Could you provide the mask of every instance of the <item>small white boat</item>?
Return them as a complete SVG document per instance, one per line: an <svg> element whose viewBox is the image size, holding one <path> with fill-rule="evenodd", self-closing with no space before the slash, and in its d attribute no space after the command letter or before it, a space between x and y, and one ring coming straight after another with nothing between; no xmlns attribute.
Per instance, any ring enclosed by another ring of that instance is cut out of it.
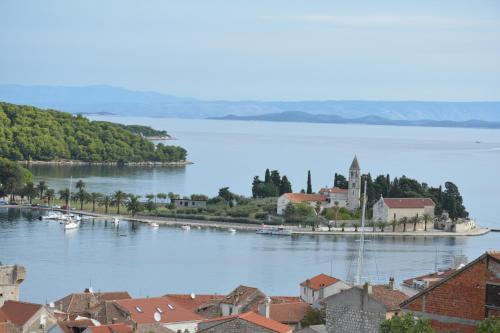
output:
<svg viewBox="0 0 500 333"><path fill-rule="evenodd" d="M270 226L262 225L261 229L257 230L256 234L280 235L283 236L291 236L292 232L291 228L283 226Z"/></svg>
<svg viewBox="0 0 500 333"><path fill-rule="evenodd" d="M180 227L184 230L188 231L192 228L188 225L183 225Z"/></svg>
<svg viewBox="0 0 500 333"><path fill-rule="evenodd" d="M149 225L151 228L159 228L159 224L155 222L150 222Z"/></svg>
<svg viewBox="0 0 500 333"><path fill-rule="evenodd" d="M80 225L81 224L77 221L71 220L70 218L64 225L64 229L66 230L75 229L79 227Z"/></svg>
<svg viewBox="0 0 500 333"><path fill-rule="evenodd" d="M48 215L42 216L42 220L59 220L63 214L62 214L58 212L50 212Z"/></svg>
<svg viewBox="0 0 500 333"><path fill-rule="evenodd" d="M230 228L227 230L231 233L236 233L236 229L232 228Z"/></svg>

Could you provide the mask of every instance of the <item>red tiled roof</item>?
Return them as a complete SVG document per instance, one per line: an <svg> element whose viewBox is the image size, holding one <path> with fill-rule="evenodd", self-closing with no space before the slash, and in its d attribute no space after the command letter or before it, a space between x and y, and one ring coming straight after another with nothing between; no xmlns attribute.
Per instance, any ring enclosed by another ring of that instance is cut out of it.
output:
<svg viewBox="0 0 500 333"><path fill-rule="evenodd" d="M265 328L274 332L279 333L291 333L292 329L290 326L283 324L272 319L267 318L256 313L252 311L243 314L237 315L232 315L209 320L205 321L205 323L215 323L220 322L221 324L231 320L236 320L238 319L246 321ZM198 332L202 332L205 330L201 330Z"/></svg>
<svg viewBox="0 0 500 333"><path fill-rule="evenodd" d="M272 304L291 303L302 302L299 296L271 296L271 302Z"/></svg>
<svg viewBox="0 0 500 333"><path fill-rule="evenodd" d="M326 201L327 199L328 198L324 195L318 194L314 194L294 193L288 193L284 195L288 198L288 200L294 203L317 201Z"/></svg>
<svg viewBox="0 0 500 333"><path fill-rule="evenodd" d="M4 304L1 309L3 313L7 319L17 326L21 326L25 324L42 306L41 304L38 304L23 302L8 300Z"/></svg>
<svg viewBox="0 0 500 333"><path fill-rule="evenodd" d="M184 308L191 311L195 311L199 308L204 306L221 300L226 297L223 295L194 295L193 299L190 294L168 294L163 297L165 297L172 300L172 303L175 303Z"/></svg>
<svg viewBox="0 0 500 333"><path fill-rule="evenodd" d="M435 204L432 199L428 198L383 198L385 204L390 208L423 208L429 206L435 206Z"/></svg>
<svg viewBox="0 0 500 333"><path fill-rule="evenodd" d="M155 322L154 315L156 311L161 315L160 323L170 323L192 321L200 321L204 318L195 313L182 307L171 298L165 297L158 297L155 298L131 299L119 300L115 302L118 306L128 312L133 321L139 324L154 323ZM173 307L172 308L168 306L169 304Z"/></svg>
<svg viewBox="0 0 500 333"><path fill-rule="evenodd" d="M320 274L316 276L301 283L301 286L308 287L315 290L319 290L320 288L329 286L336 283L340 281L339 279L329 276L325 274Z"/></svg>
<svg viewBox="0 0 500 333"><path fill-rule="evenodd" d="M92 326L88 327L89 331L92 333L132 333L133 331L132 327L127 325L121 324L109 324L111 325Z"/></svg>
<svg viewBox="0 0 500 333"><path fill-rule="evenodd" d="M346 194L348 193L348 189L343 189L335 187L331 188L324 188L320 189L319 193L337 193Z"/></svg>
<svg viewBox="0 0 500 333"><path fill-rule="evenodd" d="M8 319L1 309L0 307L0 322L6 322Z"/></svg>
<svg viewBox="0 0 500 333"><path fill-rule="evenodd" d="M372 285L372 292L371 296L378 301L386 306L390 310L398 309L400 304L409 297L399 290L391 289L385 285Z"/></svg>
<svg viewBox="0 0 500 333"><path fill-rule="evenodd" d="M435 282L433 283L437 282L437 280L441 279L448 277L456 271L456 269L451 268L445 269L447 270L432 273L413 278L407 279L403 281L403 283L409 286L413 285L414 281L425 280L436 280Z"/></svg>
<svg viewBox="0 0 500 333"><path fill-rule="evenodd" d="M311 308L310 305L304 302L297 302L293 303L270 304L270 310L269 317L274 320L284 324L295 324L301 321L309 310Z"/></svg>

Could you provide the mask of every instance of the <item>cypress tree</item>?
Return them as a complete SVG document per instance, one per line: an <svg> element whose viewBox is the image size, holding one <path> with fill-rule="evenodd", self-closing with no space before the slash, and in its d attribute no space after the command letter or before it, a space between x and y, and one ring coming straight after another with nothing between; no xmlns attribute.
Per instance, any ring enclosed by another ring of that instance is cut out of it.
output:
<svg viewBox="0 0 500 333"><path fill-rule="evenodd" d="M308 194L312 194L312 188L311 179L311 175L310 170L308 170L307 183L307 189L306 193Z"/></svg>
<svg viewBox="0 0 500 333"><path fill-rule="evenodd" d="M270 170L267 168L265 172L265 176L264 181L267 185L268 184L271 182Z"/></svg>
<svg viewBox="0 0 500 333"><path fill-rule="evenodd" d="M280 189L279 194L281 195L285 193L292 193L292 189L290 181L288 180L286 176L283 176L281 180Z"/></svg>

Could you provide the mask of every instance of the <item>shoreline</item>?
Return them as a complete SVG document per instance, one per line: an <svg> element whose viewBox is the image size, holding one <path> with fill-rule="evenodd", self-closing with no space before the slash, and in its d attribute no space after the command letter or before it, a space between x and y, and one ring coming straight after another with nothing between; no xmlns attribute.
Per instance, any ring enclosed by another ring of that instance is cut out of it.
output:
<svg viewBox="0 0 500 333"><path fill-rule="evenodd" d="M223 229L227 229L232 228L241 231L250 231L254 232L261 228L261 224L251 224L230 222L198 220L168 218L151 216L140 216L132 217L128 215L118 214L106 214L75 210L71 210L72 213L106 220L116 218L123 220L147 224L155 222L162 226L168 226L179 227L183 225L188 225L192 227L203 227ZM452 237L475 236L481 236L489 233L492 229L479 226L471 232L447 232L438 230L434 230L426 232L419 231L415 232L411 231L405 232L381 232L365 231L365 236L405 237ZM305 235L332 235L337 236L341 235L352 236L360 235L361 231L313 231L307 228L299 228L292 225L292 236ZM17 205L4 205L0 207L11 208L26 208L42 210L67 212L66 210L41 207L36 207Z"/></svg>
<svg viewBox="0 0 500 333"><path fill-rule="evenodd" d="M20 161L15 161L23 165L56 165L61 166L84 165L95 165L99 166L103 165L108 166L116 166L120 165L129 166L173 166L178 167L190 165L195 163L190 161L166 162L149 161L133 162L126 162L121 165L119 161L107 162L81 161L82 160L54 160L50 161L32 160L30 161L24 160Z"/></svg>

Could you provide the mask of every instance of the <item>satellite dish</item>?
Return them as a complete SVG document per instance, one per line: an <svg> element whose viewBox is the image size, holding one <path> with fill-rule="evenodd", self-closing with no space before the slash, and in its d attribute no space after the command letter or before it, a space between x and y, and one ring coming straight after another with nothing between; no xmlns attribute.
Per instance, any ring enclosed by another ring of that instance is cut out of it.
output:
<svg viewBox="0 0 500 333"><path fill-rule="evenodd" d="M160 322L161 320L161 314L159 312L155 312L154 315L154 319L156 322Z"/></svg>
<svg viewBox="0 0 500 333"><path fill-rule="evenodd" d="M49 305L50 308L55 308L55 303L54 302L50 302Z"/></svg>
<svg viewBox="0 0 500 333"><path fill-rule="evenodd" d="M195 299L195 297L196 297L194 293L191 293L190 296L191 299Z"/></svg>

